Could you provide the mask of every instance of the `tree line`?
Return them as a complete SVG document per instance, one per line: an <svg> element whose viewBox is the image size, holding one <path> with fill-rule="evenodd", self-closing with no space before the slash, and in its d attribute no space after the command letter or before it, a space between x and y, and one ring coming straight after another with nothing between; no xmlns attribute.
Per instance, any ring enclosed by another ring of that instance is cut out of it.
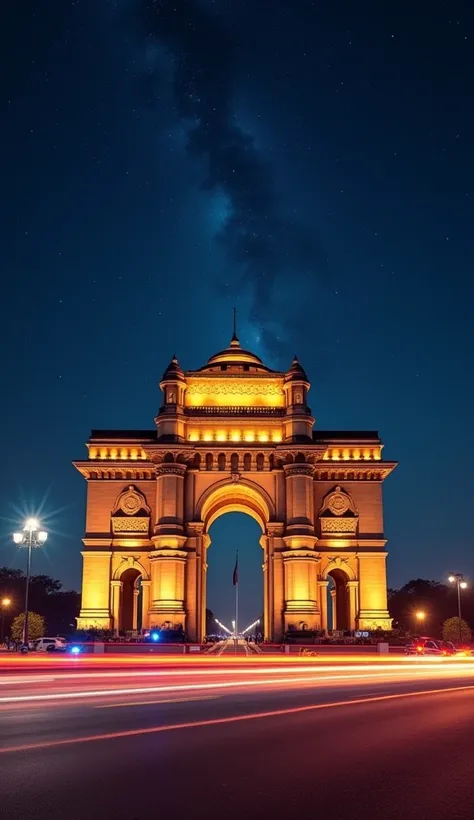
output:
<svg viewBox="0 0 474 820"><path fill-rule="evenodd" d="M73 590L63 590L61 581L52 578L46 575L35 575L30 577L29 598L29 610L43 617L45 634L53 636L60 635L68 636L76 630L76 619L79 614L80 606L80 594ZM13 621L15 617L23 613L25 596L25 573L19 569L10 569L6 567L0 567L0 601L6 598L10 600L10 604L3 608L5 635L10 635Z"/></svg>

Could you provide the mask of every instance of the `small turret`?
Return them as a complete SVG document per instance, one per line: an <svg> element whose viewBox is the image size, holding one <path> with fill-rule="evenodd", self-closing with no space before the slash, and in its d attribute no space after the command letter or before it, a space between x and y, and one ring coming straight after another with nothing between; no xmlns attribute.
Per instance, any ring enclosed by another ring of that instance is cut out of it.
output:
<svg viewBox="0 0 474 820"><path fill-rule="evenodd" d="M174 354L171 360L163 374L160 386L165 382L178 380L179 381L185 381L184 377L184 373L181 367L175 354Z"/></svg>
<svg viewBox="0 0 474 820"><path fill-rule="evenodd" d="M163 402L156 419L158 438L164 440L183 440L184 434L184 396L187 385L183 370L179 364L177 357L174 354L164 373L159 385L163 393Z"/></svg>
<svg viewBox="0 0 474 820"><path fill-rule="evenodd" d="M285 381L301 381L308 382L307 376L295 353L292 364L289 370L285 375Z"/></svg>
<svg viewBox="0 0 474 820"><path fill-rule="evenodd" d="M286 400L285 437L286 440L303 440L312 437L312 427L315 421L311 416L311 412L307 404L307 396L310 386L306 373L295 354L290 368L285 374L285 379L284 388Z"/></svg>

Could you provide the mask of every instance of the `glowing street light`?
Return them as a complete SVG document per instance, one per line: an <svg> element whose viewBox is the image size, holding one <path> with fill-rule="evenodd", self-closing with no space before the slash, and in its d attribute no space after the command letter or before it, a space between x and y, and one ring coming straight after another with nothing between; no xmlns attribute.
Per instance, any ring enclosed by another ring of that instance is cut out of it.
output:
<svg viewBox="0 0 474 820"><path fill-rule="evenodd" d="M424 622L426 617L426 613L423 611L417 611L415 614L416 619L417 619L420 624Z"/></svg>
<svg viewBox="0 0 474 820"><path fill-rule="evenodd" d="M7 597L5 597L1 600L2 614L2 622L1 635L1 639L0 643L3 644L4 642L4 626L5 610L9 607L11 603L11 599Z"/></svg>
<svg viewBox="0 0 474 820"><path fill-rule="evenodd" d="M232 632L222 623L216 618L213 619L216 621L216 622L227 634L232 635Z"/></svg>
<svg viewBox="0 0 474 820"><path fill-rule="evenodd" d="M23 546L28 548L27 570L26 578L25 595L24 620L22 641L24 651L28 650L28 610L29 588L31 569L31 559L32 549L43 546L47 539L47 531L41 530L38 520L34 518L29 518L25 523L23 531L14 533L13 536L14 543L18 546Z"/></svg>
<svg viewBox="0 0 474 820"><path fill-rule="evenodd" d="M462 573L451 573L448 578L449 582L453 584L455 583L457 588L458 608L458 618L459 636L460 644L462 641L461 614L461 589L463 590L467 588L467 584Z"/></svg>
<svg viewBox="0 0 474 820"><path fill-rule="evenodd" d="M260 623L260 619L258 619L256 620L243 630L242 635L244 635L254 627L258 625Z"/></svg>

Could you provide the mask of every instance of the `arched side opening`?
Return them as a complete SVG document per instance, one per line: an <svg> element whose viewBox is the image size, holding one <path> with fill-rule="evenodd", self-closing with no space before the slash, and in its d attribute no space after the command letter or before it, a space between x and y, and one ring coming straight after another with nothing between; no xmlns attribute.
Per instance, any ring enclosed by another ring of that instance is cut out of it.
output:
<svg viewBox="0 0 474 820"><path fill-rule="evenodd" d="M332 630L345 631L351 629L350 618L350 601L347 575L343 570L336 568L330 571L327 576L329 581L328 594L330 597L328 604L332 613Z"/></svg>
<svg viewBox="0 0 474 820"><path fill-rule="evenodd" d="M142 598L141 573L137 569L132 567L124 571L121 576L122 587L121 592L120 615L120 631L131 631L141 628L142 613L141 596Z"/></svg>

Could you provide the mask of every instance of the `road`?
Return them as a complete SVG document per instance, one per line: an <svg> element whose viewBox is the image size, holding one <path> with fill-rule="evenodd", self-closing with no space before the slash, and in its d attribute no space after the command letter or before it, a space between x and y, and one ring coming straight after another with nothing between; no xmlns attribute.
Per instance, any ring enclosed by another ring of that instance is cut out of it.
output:
<svg viewBox="0 0 474 820"><path fill-rule="evenodd" d="M67 669L2 672L0 679L0 803L3 815L21 820L84 820L88 818L123 820L147 820L151 817L233 820L237 818L326 818L334 820L473 818L474 798L472 787L472 740L474 728L474 663L466 662L425 663L417 659L415 663L348 664L320 662L260 663L216 668L197 663L184 667L137 670Z"/></svg>

